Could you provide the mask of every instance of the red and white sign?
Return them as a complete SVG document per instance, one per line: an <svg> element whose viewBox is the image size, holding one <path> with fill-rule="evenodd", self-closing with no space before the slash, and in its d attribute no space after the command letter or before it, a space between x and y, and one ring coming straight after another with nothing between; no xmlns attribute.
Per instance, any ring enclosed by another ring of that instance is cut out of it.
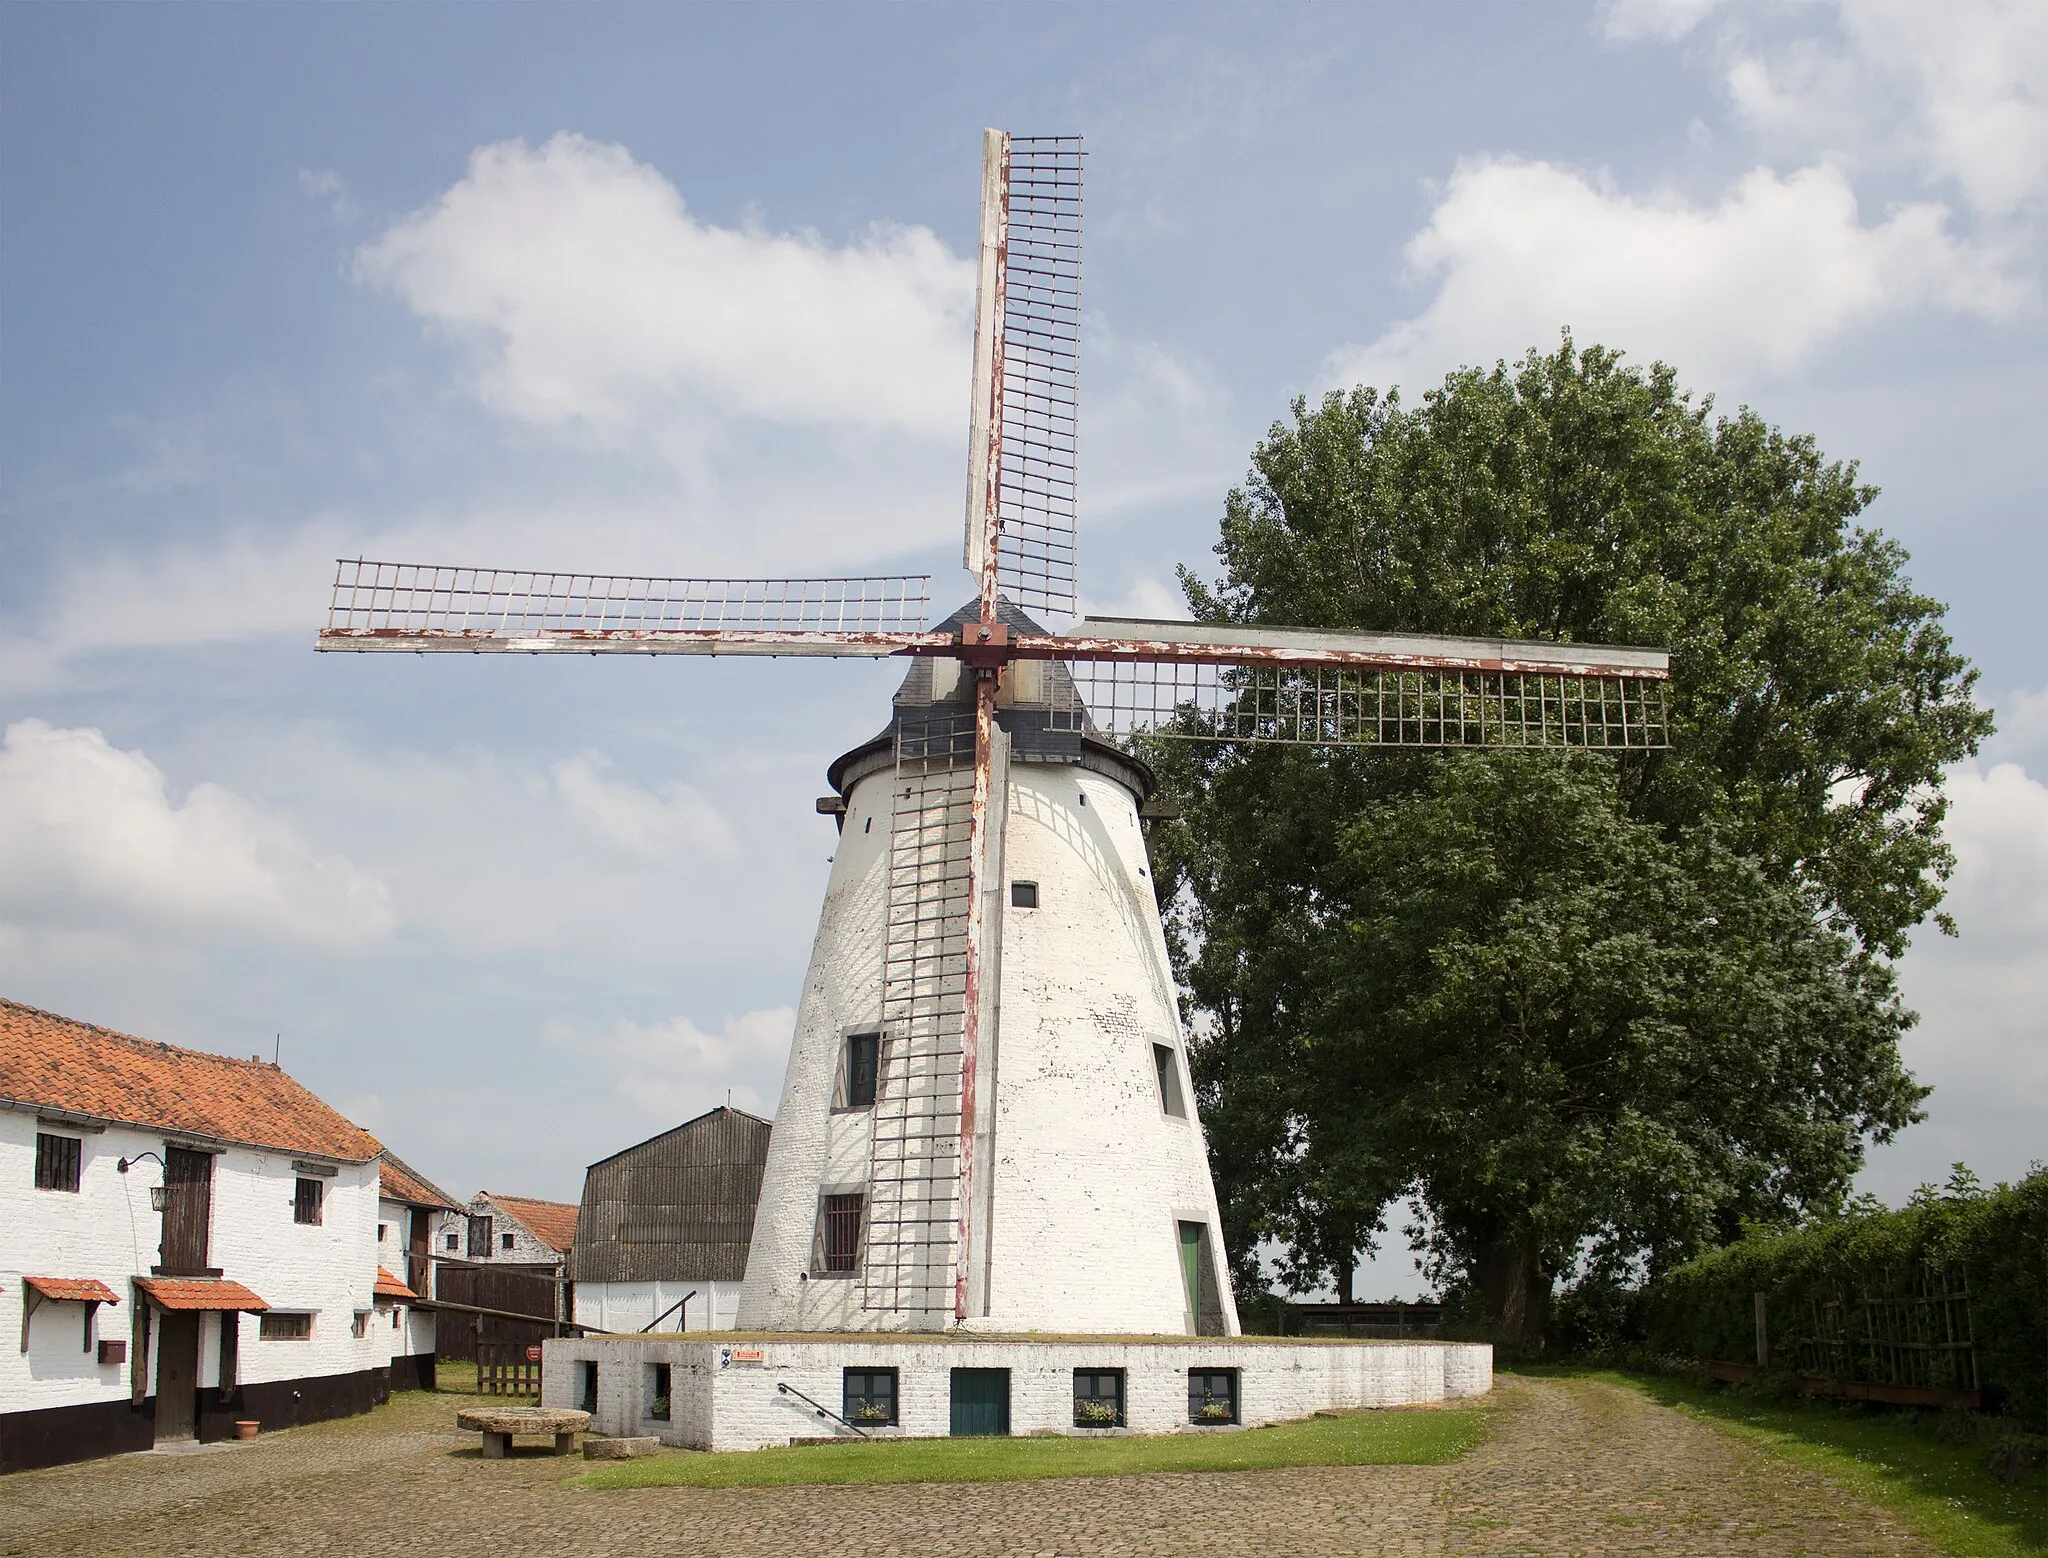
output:
<svg viewBox="0 0 2048 1558"><path fill-rule="evenodd" d="M526 1361L533 1363L542 1362L543 1350L539 1344L529 1344L525 1350Z"/></svg>

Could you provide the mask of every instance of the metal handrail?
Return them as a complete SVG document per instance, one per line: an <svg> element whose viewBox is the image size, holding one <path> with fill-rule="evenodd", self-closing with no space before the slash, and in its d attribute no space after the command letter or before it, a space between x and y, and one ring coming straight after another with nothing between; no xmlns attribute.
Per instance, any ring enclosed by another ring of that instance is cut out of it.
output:
<svg viewBox="0 0 2048 1558"><path fill-rule="evenodd" d="M778 1382L777 1387L779 1393L793 1396L811 1406L820 1417L828 1418L839 1423L857 1436L864 1438L870 1437L866 1432L837 1413L823 1406L799 1390L784 1382Z"/></svg>

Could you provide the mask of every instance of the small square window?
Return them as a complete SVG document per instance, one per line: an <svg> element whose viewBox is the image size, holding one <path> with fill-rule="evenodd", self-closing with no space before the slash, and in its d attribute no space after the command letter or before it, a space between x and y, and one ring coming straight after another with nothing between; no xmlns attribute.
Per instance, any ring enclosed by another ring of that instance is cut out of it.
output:
<svg viewBox="0 0 2048 1558"><path fill-rule="evenodd" d="M1012 881L1010 902L1013 907L1034 909L1038 907L1038 884L1034 881Z"/></svg>
<svg viewBox="0 0 2048 1558"><path fill-rule="evenodd" d="M1186 1118L1186 1109L1180 1083L1178 1064L1172 1047L1154 1043L1153 1048L1162 1106L1167 1115L1180 1118Z"/></svg>
<svg viewBox="0 0 2048 1558"><path fill-rule="evenodd" d="M672 1416L671 1387L672 1369L669 1363L653 1363L648 1366L649 1377L648 1384L649 1397L648 1418L659 1421L670 1421Z"/></svg>
<svg viewBox="0 0 2048 1558"><path fill-rule="evenodd" d="M509 1252L515 1249L515 1235L509 1231L500 1235L501 1250Z"/></svg>
<svg viewBox="0 0 2048 1558"><path fill-rule="evenodd" d="M296 1179L294 1202L294 1221L299 1224L310 1225L321 1225L324 1190L324 1182L319 1178L300 1177Z"/></svg>
<svg viewBox="0 0 2048 1558"><path fill-rule="evenodd" d="M860 1428L895 1426L898 1421L897 1369L848 1368L843 1371L843 1415L846 1421Z"/></svg>
<svg viewBox="0 0 2048 1558"><path fill-rule="evenodd" d="M1238 1422L1238 1371L1234 1369L1190 1369L1189 1374L1189 1419L1190 1423L1211 1425L1232 1424Z"/></svg>
<svg viewBox="0 0 2048 1558"><path fill-rule="evenodd" d="M823 1197L820 1212L820 1274L850 1275L856 1268L859 1249L864 1197L857 1193L847 1194L829 1194Z"/></svg>
<svg viewBox="0 0 2048 1558"><path fill-rule="evenodd" d="M1124 1389L1125 1375L1123 1370L1094 1370L1076 1369L1073 1375L1074 1427L1104 1428L1125 1426Z"/></svg>
<svg viewBox="0 0 2048 1558"><path fill-rule="evenodd" d="M355 1339L363 1339L367 1337L371 1313L367 1311L355 1311L350 1332Z"/></svg>
<svg viewBox="0 0 2048 1558"><path fill-rule="evenodd" d="M445 1247L448 1252L456 1252L459 1247L459 1235L451 1231L445 1237Z"/></svg>
<svg viewBox="0 0 2048 1558"><path fill-rule="evenodd" d="M264 1340L287 1341L305 1341L310 1339L313 1316L309 1313L287 1313L272 1311L262 1313L259 1320L259 1339Z"/></svg>
<svg viewBox="0 0 2048 1558"><path fill-rule="evenodd" d="M846 1042L844 1080L844 1108L872 1108L878 1095L881 1034L856 1034L848 1036Z"/></svg>
<svg viewBox="0 0 2048 1558"><path fill-rule="evenodd" d="M74 1192L80 1189L82 1142L79 1138L38 1132L36 1138L35 1187L39 1189Z"/></svg>

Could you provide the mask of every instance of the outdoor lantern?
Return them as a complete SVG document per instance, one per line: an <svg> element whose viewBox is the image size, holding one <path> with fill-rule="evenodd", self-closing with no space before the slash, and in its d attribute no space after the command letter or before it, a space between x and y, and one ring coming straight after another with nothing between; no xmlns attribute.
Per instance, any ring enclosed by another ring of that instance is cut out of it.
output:
<svg viewBox="0 0 2048 1558"><path fill-rule="evenodd" d="M150 1204L153 1211L163 1211L167 1205L168 1197L167 1187L162 1185L150 1187Z"/></svg>

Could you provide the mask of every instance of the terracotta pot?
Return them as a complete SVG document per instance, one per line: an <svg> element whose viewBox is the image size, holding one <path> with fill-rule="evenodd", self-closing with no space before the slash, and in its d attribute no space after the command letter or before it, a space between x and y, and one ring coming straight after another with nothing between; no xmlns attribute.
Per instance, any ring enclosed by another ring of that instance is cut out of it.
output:
<svg viewBox="0 0 2048 1558"><path fill-rule="evenodd" d="M253 1440L257 1435L261 1423L256 1420L238 1420L234 1422L235 1437L239 1440Z"/></svg>

